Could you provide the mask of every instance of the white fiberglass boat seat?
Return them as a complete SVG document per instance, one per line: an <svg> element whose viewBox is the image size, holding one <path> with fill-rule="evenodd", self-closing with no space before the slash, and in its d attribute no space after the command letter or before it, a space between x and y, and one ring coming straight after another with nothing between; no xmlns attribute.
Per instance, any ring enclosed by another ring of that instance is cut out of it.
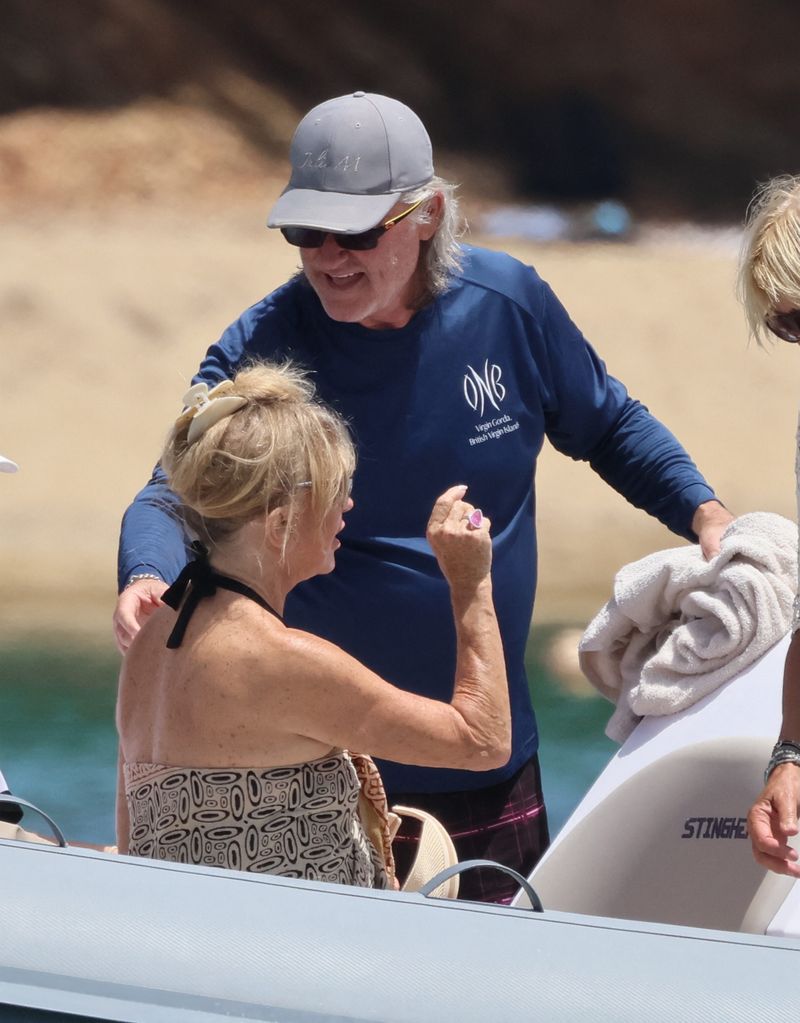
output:
<svg viewBox="0 0 800 1023"><path fill-rule="evenodd" d="M791 879L769 873L753 861L745 815L762 786L763 770L780 726L780 693L787 638L775 646L756 664L684 712L666 717L644 719L616 754L529 878L546 909L627 919L755 933L772 933L771 924L795 886ZM800 913L787 923L785 908L779 932L800 935ZM514 904L527 904L522 893Z"/></svg>

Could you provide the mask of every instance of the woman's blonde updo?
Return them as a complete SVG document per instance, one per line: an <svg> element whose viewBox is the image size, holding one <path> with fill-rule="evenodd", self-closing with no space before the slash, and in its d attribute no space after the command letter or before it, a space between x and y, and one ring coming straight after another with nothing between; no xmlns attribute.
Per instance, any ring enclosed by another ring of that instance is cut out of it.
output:
<svg viewBox="0 0 800 1023"><path fill-rule="evenodd" d="M760 186L749 207L739 264L738 293L744 307L750 332L759 342L771 336L764 324L764 318L772 312L778 304L787 302L800 309L800 177L786 175L775 178Z"/></svg>
<svg viewBox="0 0 800 1023"><path fill-rule="evenodd" d="M190 408L180 415L167 440L160 460L171 488L183 503L187 525L200 539L213 544L228 538L251 519L280 506L286 507L291 530L300 502L310 500L312 511L320 523L337 502L344 503L355 465L355 451L345 424L338 415L315 398L315 388L304 371L292 365L262 363L249 366L214 389L212 401L219 397L237 396L247 400L242 407L218 420L190 444L186 435L198 409Z"/></svg>

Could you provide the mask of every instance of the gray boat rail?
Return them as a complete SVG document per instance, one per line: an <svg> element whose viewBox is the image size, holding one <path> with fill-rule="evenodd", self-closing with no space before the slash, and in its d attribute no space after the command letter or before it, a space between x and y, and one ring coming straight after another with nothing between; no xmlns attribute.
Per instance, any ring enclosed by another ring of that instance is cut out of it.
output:
<svg viewBox="0 0 800 1023"><path fill-rule="evenodd" d="M606 1020L665 1023L770 1021L795 1010L800 941L581 916L457 902L103 854L86 850L0 841L0 1020L212 1021L237 1019L300 1023L388 1021L407 1023Z"/></svg>

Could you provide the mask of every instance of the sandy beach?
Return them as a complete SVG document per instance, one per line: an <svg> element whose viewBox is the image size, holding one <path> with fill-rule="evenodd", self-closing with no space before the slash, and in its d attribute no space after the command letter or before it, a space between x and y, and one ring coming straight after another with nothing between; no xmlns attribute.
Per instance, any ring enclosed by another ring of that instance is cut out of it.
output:
<svg viewBox="0 0 800 1023"><path fill-rule="evenodd" d="M110 643L109 621L115 598L115 555L120 515L137 489L145 482L185 388L205 350L233 318L293 272L297 256L277 235L263 229L267 201L243 203L224 214L152 207L7 216L0 260L0 318L3 334L3 385L0 452L20 462L22 472L0 479L0 634L61 632ZM770 510L795 519L794 462L798 377L797 353L786 344L766 352L749 343L734 293L735 247L728 239L673 231L631 243L542 246L475 235L470 240L507 250L538 267L615 374L676 432L732 511ZM614 493L589 470L546 448L538 465L540 576L536 621L584 623L607 598L615 569L650 551L682 542Z"/></svg>

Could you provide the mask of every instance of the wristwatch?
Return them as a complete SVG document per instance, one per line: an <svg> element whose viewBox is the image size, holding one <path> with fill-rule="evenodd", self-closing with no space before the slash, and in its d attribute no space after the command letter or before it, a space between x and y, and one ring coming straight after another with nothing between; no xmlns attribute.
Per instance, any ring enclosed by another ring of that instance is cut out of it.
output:
<svg viewBox="0 0 800 1023"><path fill-rule="evenodd" d="M800 766L800 742L792 740L780 740L774 745L764 776L764 782L766 783L772 772L778 766L785 763L792 763Z"/></svg>

